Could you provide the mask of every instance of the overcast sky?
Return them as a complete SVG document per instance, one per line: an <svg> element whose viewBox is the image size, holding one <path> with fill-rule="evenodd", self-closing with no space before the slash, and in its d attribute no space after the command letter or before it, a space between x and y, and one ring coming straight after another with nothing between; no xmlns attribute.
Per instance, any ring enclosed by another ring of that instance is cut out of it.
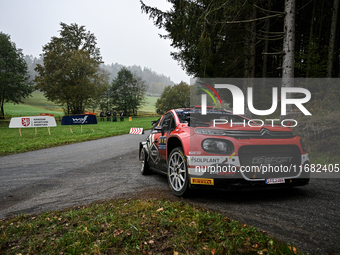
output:
<svg viewBox="0 0 340 255"><path fill-rule="evenodd" d="M154 71L169 77L176 83L183 81L189 83L190 79L175 60L171 59L170 52L175 50L170 45L170 41L162 39L157 35L160 33L164 34L164 31L157 29L145 13L141 13L140 2L138 0L44 0L0 0L0 31L6 34L10 35L12 42L16 43L17 48L23 49L24 55L31 55L38 57L42 52L42 46L50 42L51 36L59 36L60 22L68 24L75 23L85 26L86 30L94 34L97 39L97 47L99 48L105 64L118 63L126 66L137 65L150 68ZM165 0L144 0L145 4L158 7L163 10L170 9L171 5Z"/></svg>

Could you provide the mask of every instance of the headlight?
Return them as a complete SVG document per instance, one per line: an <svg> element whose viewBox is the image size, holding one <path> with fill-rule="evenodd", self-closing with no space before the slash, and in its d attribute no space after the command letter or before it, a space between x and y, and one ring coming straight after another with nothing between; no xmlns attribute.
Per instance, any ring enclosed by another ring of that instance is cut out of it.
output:
<svg viewBox="0 0 340 255"><path fill-rule="evenodd" d="M208 139L203 140L202 145L202 149L205 151L209 153L224 154L231 154L234 150L234 148L233 143L228 140L216 139L212 139L208 138Z"/></svg>
<svg viewBox="0 0 340 255"><path fill-rule="evenodd" d="M301 138L300 141L301 147L303 151L303 152L307 152L307 149L305 145L302 140Z"/></svg>
<svg viewBox="0 0 340 255"><path fill-rule="evenodd" d="M221 129L195 129L195 133L199 134L210 135L217 135L221 136L225 134L225 131Z"/></svg>

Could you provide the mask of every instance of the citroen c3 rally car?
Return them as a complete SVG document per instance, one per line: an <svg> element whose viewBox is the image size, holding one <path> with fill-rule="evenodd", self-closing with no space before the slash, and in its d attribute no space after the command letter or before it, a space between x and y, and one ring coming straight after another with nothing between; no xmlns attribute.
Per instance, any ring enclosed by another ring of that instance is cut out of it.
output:
<svg viewBox="0 0 340 255"><path fill-rule="evenodd" d="M139 156L141 163L141 174L146 175L153 171L166 174L170 188L176 196L183 196L189 189L213 187L217 189L228 190L236 188L248 189L263 188L275 188L306 185L309 181L309 173L303 171L304 164L309 164L309 157L306 149L300 137L295 135L290 128L271 124L267 125L259 124L242 116L233 114L223 109L216 109L208 108L206 115L202 115L200 107L170 110L153 123L153 127L145 142L139 143Z"/></svg>

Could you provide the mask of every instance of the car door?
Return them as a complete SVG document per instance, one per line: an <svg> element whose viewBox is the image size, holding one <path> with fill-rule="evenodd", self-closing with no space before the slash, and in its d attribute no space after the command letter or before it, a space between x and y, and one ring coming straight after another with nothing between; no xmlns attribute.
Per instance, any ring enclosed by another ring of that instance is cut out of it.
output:
<svg viewBox="0 0 340 255"><path fill-rule="evenodd" d="M150 133L150 134L147 139L147 144L149 155L149 159L148 161L150 166L156 169L159 169L159 152L158 148L159 144L159 137L163 136L162 135L161 127L162 119L163 115L155 124Z"/></svg>
<svg viewBox="0 0 340 255"><path fill-rule="evenodd" d="M167 150L167 142L168 138L173 130L175 130L176 126L176 123L173 115L170 111L169 113L165 114L162 121L161 125L163 134L159 137L158 147L159 155L159 162L160 166L159 166L162 171L167 171L167 164L166 160Z"/></svg>

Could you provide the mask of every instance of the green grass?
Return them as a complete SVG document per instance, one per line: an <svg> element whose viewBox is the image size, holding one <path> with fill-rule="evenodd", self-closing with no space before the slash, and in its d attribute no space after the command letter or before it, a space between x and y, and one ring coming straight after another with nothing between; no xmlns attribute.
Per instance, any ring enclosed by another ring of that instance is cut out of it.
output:
<svg viewBox="0 0 340 255"><path fill-rule="evenodd" d="M70 131L68 126L61 126L59 122L56 128L51 128L52 135L49 135L47 128L38 128L36 136L34 128L30 128L22 129L22 135L20 138L18 129L8 129L10 117L33 116L43 113L53 114L59 121L64 114L61 107L47 100L44 96L42 92L34 91L32 96L24 100L24 104L19 104L7 103L3 106L8 120L0 120L0 132L1 136L0 143L0 156L5 155L29 151L73 143L102 138L128 133L131 127L142 127L145 129L151 129L151 120L156 120L158 116L142 118L133 117L133 121L129 122L127 117L123 123L119 121L115 123L111 122L100 122L98 118L98 124L93 126L95 132L92 132L90 126L84 125L82 133L80 126L72 126L73 134ZM158 97L147 97L147 103L138 113L148 116L155 115L155 109L154 104Z"/></svg>
<svg viewBox="0 0 340 255"><path fill-rule="evenodd" d="M146 104L144 105L143 106L140 110L140 111L147 112L154 112L152 113L156 112L155 105L156 102L159 97L156 97L146 96Z"/></svg>
<svg viewBox="0 0 340 255"><path fill-rule="evenodd" d="M29 105L21 104L6 103L4 106L5 114L5 116L18 117L27 116L31 116L40 115L40 113L47 113L52 114L56 116L61 116L65 114L61 111L56 111L48 110Z"/></svg>
<svg viewBox="0 0 340 255"><path fill-rule="evenodd" d="M23 100L24 104L32 106L39 108L53 111L62 112L62 107L57 105L52 102L47 100L43 94L44 93L39 91L35 91L32 93L32 97L30 97L26 99Z"/></svg>
<svg viewBox="0 0 340 255"><path fill-rule="evenodd" d="M146 129L152 129L151 121L157 119L157 117L132 117L132 122L125 118L125 121L109 122L105 121L101 122L98 117L98 124L93 125L94 133L92 130L90 125L83 125L82 130L80 125L75 125L71 126L73 133L70 132L70 126L61 126L59 122L56 127L50 127L51 135L49 135L47 128L37 128L37 134L35 134L35 128L22 128L22 136L19 135L19 129L15 128L8 128L8 122L3 124L0 128L1 139L0 140L0 156L35 150L52 147L96 139L129 133L131 127L138 127Z"/></svg>
<svg viewBox="0 0 340 255"><path fill-rule="evenodd" d="M34 91L31 95L33 96L23 100L24 103L22 104L5 103L4 106L5 116L15 117L28 116L40 115L40 113L48 113L53 114L56 116L60 116L64 115L62 107L51 102L47 100L44 96L42 92L38 91ZM154 113L156 112L155 108L155 104L158 98L159 97L155 97L147 96L146 99L146 104L142 106L142 107L138 112L140 116L140 114L149 115L149 113ZM90 111L92 112L92 108Z"/></svg>
<svg viewBox="0 0 340 255"><path fill-rule="evenodd" d="M50 212L37 215L23 215L13 218L0 220L0 253L11 254L302 254L294 247L286 244L251 226L246 226L217 213L181 202L172 202L165 200L142 200L119 200L96 203L86 206L69 208L63 211Z"/></svg>
<svg viewBox="0 0 340 255"><path fill-rule="evenodd" d="M42 92L36 91L32 93L32 97L22 100L25 102L22 104L5 103L4 106L5 116L15 117L28 116L40 115L40 113L46 113L53 114L56 116L61 116L64 114L62 108L59 106L49 101L44 97Z"/></svg>

